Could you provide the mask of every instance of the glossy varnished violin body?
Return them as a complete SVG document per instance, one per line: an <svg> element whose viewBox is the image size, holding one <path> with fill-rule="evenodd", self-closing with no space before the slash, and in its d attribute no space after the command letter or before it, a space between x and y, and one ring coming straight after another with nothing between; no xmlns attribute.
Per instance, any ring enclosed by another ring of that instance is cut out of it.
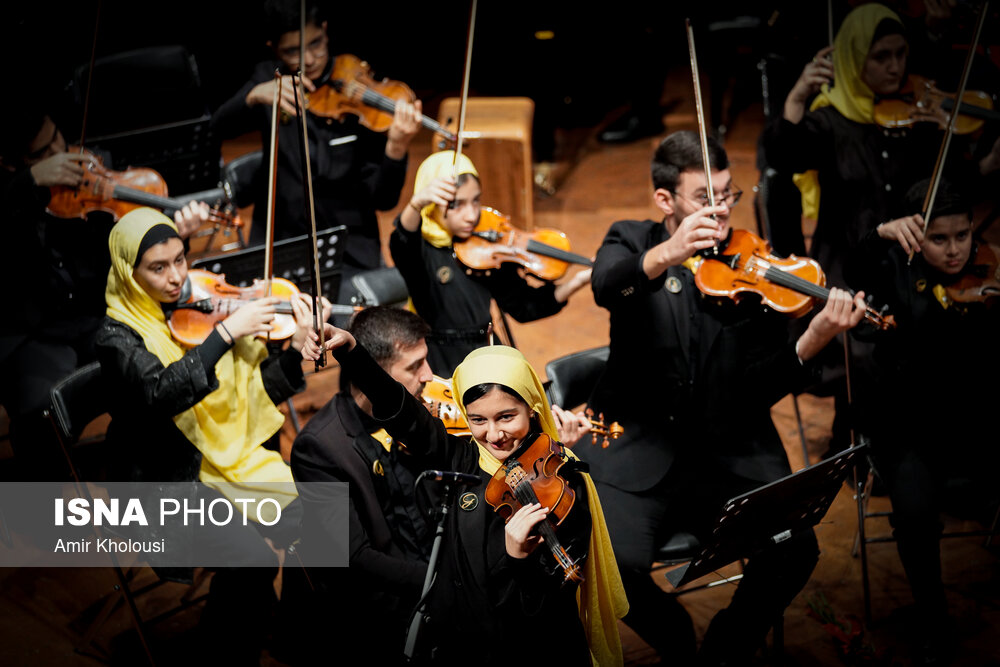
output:
<svg viewBox="0 0 1000 667"><path fill-rule="evenodd" d="M376 132L385 132L391 127L396 100L416 101L416 96L410 87L402 82L388 79L374 80L369 64L352 54L341 54L334 59L333 66L328 79L307 95L306 109L319 117L338 119L347 114L355 116L359 119L360 124ZM450 141L454 141L455 135L424 114L421 120L423 126L442 134Z"/></svg>
<svg viewBox="0 0 1000 667"><path fill-rule="evenodd" d="M738 301L747 293L758 294L763 304L774 310L795 317L802 316L811 310L816 299L825 301L829 295L823 270L815 260L790 255L787 259L774 255L768 242L745 230L732 229L727 243L720 253L703 259L695 274L696 285L705 295L725 297ZM896 326L892 315L884 315L870 308L866 308L865 318L882 330Z"/></svg>
<svg viewBox="0 0 1000 667"><path fill-rule="evenodd" d="M226 283L224 274L217 274L200 269L192 269L188 271L189 296L172 310L168 319L168 325L174 338L183 345L193 347L203 342L211 333L216 323L222 321L240 307L255 300L268 296L267 281L258 279L245 288ZM274 319L271 323L272 329L265 337L271 340L284 340L292 336L297 328L291 301L299 296L300 291L294 283L283 278L272 278L269 296L279 298ZM351 314L361 307L333 304L333 314Z"/></svg>
<svg viewBox="0 0 1000 667"><path fill-rule="evenodd" d="M994 302L996 297L1000 295L1000 247L985 243L979 243L974 256L964 274L959 280L945 288L946 293L952 302L964 304Z"/></svg>
<svg viewBox="0 0 1000 667"><path fill-rule="evenodd" d="M897 94L876 99L874 107L874 120L879 126L894 130L912 127L922 119L917 113L932 113L940 109L950 113L954 108L955 93L948 94L936 88L931 81L921 76L909 75L903 87ZM969 134L980 129L987 120L1000 120L1000 112L995 111L993 101L990 95L983 91L973 91L965 90L954 129L956 134Z"/></svg>
<svg viewBox="0 0 1000 667"><path fill-rule="evenodd" d="M78 187L52 186L47 212L59 218L85 218L91 211L103 211L112 215L115 221L130 211L143 206L164 210L180 210L185 203L168 197L167 183L159 173L150 168L132 168L122 171L116 171L106 168L100 158L89 151L74 147L68 151L89 157L84 166L83 180ZM209 213L209 221L231 227L241 227L243 223L238 215L229 210L214 208Z"/></svg>
<svg viewBox="0 0 1000 667"><path fill-rule="evenodd" d="M557 527L562 524L575 505L576 495L566 479L559 474L559 470L567 461L563 455L563 446L545 434L538 434L507 458L490 480L484 494L484 499L507 522L521 507L538 503L549 509L548 516L537 525L536 529L552 553L563 572L564 581L581 582L583 578L579 565L561 544L557 536Z"/></svg>
<svg viewBox="0 0 1000 667"><path fill-rule="evenodd" d="M468 425L454 397L451 381L434 375L432 381L425 384L421 397L424 405L431 413L435 417L443 422L448 432L455 435L471 435Z"/></svg>
<svg viewBox="0 0 1000 667"><path fill-rule="evenodd" d="M250 287L237 287L226 282L224 274L216 274L200 269L191 269L188 273L191 296L172 311L168 320L168 325L174 338L185 346L193 347L203 342L211 333L216 323L223 320L241 306L266 296L266 281L256 279ZM291 299L295 298L300 292L294 283L281 278L274 278L271 287L271 295L283 299L277 306L277 313L272 323L271 340L281 340L289 338L295 331L296 325L291 305Z"/></svg>
<svg viewBox="0 0 1000 667"><path fill-rule="evenodd" d="M511 262L520 265L529 273L543 280L552 281L561 278L566 272L570 263L592 266L592 262L587 258L570 252L569 239L564 233L554 229L536 229L530 232L518 229L511 224L508 216L488 207L483 207L478 224L469 238L455 242L453 246L457 259L464 265L475 270L487 270L499 268L501 264Z"/></svg>

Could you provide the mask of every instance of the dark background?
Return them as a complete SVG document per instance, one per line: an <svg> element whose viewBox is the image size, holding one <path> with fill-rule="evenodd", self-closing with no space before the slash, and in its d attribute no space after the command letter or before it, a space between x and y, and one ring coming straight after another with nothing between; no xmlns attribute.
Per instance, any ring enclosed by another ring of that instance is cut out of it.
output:
<svg viewBox="0 0 1000 667"><path fill-rule="evenodd" d="M760 34L773 44L797 41L805 34L824 39L825 9L817 18L794 7L804 4L824 8L826 3L740 2L686 3L621 1L594 7L567 1L480 0L470 85L474 94L525 95L562 106L567 124L590 124L631 97L635 87L661 76L667 66L687 61L683 17L690 17L696 28L737 13L767 18L776 6L787 5L778 26ZM157 45L180 44L193 54L198 66L205 106L211 111L233 94L247 78L254 64L270 56L260 3L246 0L174 0L162 3L115 0L68 2L20 1L3 9L5 62L28 92L9 91L3 97L13 99L22 94L49 95L65 105L65 86L89 64L96 29L96 57ZM466 0L448 0L432 3L326 3L332 54L351 52L371 62L376 76L406 81L430 107L442 98L460 92L470 3ZM124 81L101 90L102 99L91 99L94 108L126 107L146 81ZM553 30L556 38L542 41L534 38L538 30ZM185 107L189 100L162 100L162 104ZM727 43L725 49L739 48L739 44Z"/></svg>
<svg viewBox="0 0 1000 667"><path fill-rule="evenodd" d="M641 98L660 97L668 70L689 65L683 18L690 18L695 28L700 71L713 84L707 95L742 85L742 105L760 100L761 81L756 65L765 54L775 57L775 98L780 101L804 63L827 42L826 2L797 0L686 2L619 0L594 6L565 0L480 0L473 53L471 95L525 95L536 101L536 131L551 133L554 127L595 127ZM131 0L19 1L0 9L0 42L7 71L2 104L16 104L22 99L42 100L70 141L78 140L92 46L99 58L152 46L181 45L194 57L198 80L196 89L168 74L144 76L124 70L93 80L88 111L87 139L173 121L205 117L242 87L256 63L271 56L260 0L174 0L160 3ZM376 76L406 82L424 103L427 115L434 116L442 98L460 94L470 0L445 0L433 3L325 2L332 54L353 53L371 63ZM168 181L172 195L213 186L214 155L201 167L202 181L178 184ZM183 143L183 137L149 137L144 151ZM729 20L741 16L756 19L757 28L718 28ZM833 3L836 24L855 2L837 0ZM135 166L142 164L142 154L123 156L117 146L118 158ZM957 64L949 66L957 78L963 53L956 52ZM554 39L535 38L541 29L554 32ZM995 24L983 43L996 42ZM179 166L190 155L176 155Z"/></svg>

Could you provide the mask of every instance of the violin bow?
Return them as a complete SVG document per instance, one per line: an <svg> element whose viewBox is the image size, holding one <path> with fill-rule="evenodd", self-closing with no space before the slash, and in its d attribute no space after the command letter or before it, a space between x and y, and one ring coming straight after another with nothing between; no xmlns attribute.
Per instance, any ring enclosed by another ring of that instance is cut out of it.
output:
<svg viewBox="0 0 1000 667"><path fill-rule="evenodd" d="M827 0L827 19L828 45L833 46L835 38L834 29L833 6L833 0Z"/></svg>
<svg viewBox="0 0 1000 667"><path fill-rule="evenodd" d="M280 71L276 69L275 74L276 83L272 103L272 109L270 143L271 158L269 166L267 211L266 212L266 233L264 278L266 287L265 296L271 296L272 291L273 269L274 217L276 198L276 187L278 138L277 127L279 103L282 90L282 79ZM270 334L267 341L270 342Z"/></svg>
<svg viewBox="0 0 1000 667"><path fill-rule="evenodd" d="M460 101L459 116L456 134L456 146L453 157L453 177L457 180L457 164L463 148L463 137L471 72L471 61L473 46L476 17L478 0L472 0L467 38L465 62L464 66L462 90ZM449 208L453 208L455 204L453 199L449 204Z"/></svg>
<svg viewBox="0 0 1000 667"><path fill-rule="evenodd" d="M305 55L305 28L306 0L300 0L300 29L299 62L296 82L292 82L296 109L296 114L301 132L300 137L300 156L304 177L303 186L306 211L310 224L310 234L313 260L310 267L311 271L314 329L317 334L320 348L320 356L314 364L317 372L326 365L326 357L322 311L322 288L320 274L316 223L308 139L307 123L305 117L305 92L303 83Z"/></svg>
<svg viewBox="0 0 1000 667"><path fill-rule="evenodd" d="M84 97L84 102L79 140L79 152L82 156L85 152L85 141L86 131L89 113L89 104L92 87L92 83L96 60L96 50L101 16L102 4L102 0L97 0L95 23L86 87Z"/></svg>
<svg viewBox="0 0 1000 667"><path fill-rule="evenodd" d="M711 175L711 168L707 143L707 135L703 104L702 100L699 75L693 30L690 19L685 19L690 62L695 96L696 108L706 185L709 206L713 207L716 205ZM719 243L716 239L714 247L703 252L704 256L715 256L719 254ZM715 215L711 215L714 220Z"/></svg>
<svg viewBox="0 0 1000 667"><path fill-rule="evenodd" d="M969 47L959 87L955 97L956 102L949 115L948 124L944 134L935 165L930 186L926 195L922 209L923 223L923 234L927 232L937 193L941 180L945 160L949 148L960 106L965 93L975 54L988 11L989 0L983 0L973 39ZM916 251L911 249L908 258L908 265L912 260Z"/></svg>

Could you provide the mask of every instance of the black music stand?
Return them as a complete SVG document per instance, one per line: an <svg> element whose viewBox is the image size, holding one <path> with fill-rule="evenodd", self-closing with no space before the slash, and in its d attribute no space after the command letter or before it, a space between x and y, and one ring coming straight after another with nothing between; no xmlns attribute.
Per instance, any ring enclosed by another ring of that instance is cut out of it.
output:
<svg viewBox="0 0 1000 667"><path fill-rule="evenodd" d="M262 278L264 263L264 246L258 246L207 258L200 258L192 263L192 268L199 268L224 275L227 283L237 286L244 287L252 284L253 280ZM311 274L313 258L311 241L309 235L303 235L274 243L274 277L284 278L294 283L303 292L312 294ZM317 232L317 249L319 256L321 291L331 302L336 303L341 280L345 243L347 234L346 227L342 225Z"/></svg>
<svg viewBox="0 0 1000 667"><path fill-rule="evenodd" d="M68 99L78 110L75 117L82 118L89 79L91 88L86 142L89 149L97 148L110 156L104 166L116 170L124 170L130 167L148 167L157 171L166 181L171 196L217 188L220 180L221 140L210 128L211 116L196 59L182 44L152 46L103 56L92 63L79 66L67 88Z"/></svg>
<svg viewBox="0 0 1000 667"><path fill-rule="evenodd" d="M720 513L710 540L690 562L667 573L666 578L676 588L740 559L749 558L763 549L791 538L793 534L812 528L823 518L843 485L845 479L865 452L867 445L862 444L846 450L831 458L732 499L726 503Z"/></svg>

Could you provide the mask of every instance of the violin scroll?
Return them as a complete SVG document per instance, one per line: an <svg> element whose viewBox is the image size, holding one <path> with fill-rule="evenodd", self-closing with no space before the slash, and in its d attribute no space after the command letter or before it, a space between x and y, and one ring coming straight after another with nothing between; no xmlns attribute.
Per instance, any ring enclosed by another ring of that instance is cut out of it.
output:
<svg viewBox="0 0 1000 667"><path fill-rule="evenodd" d="M624 432L624 428L617 422L613 422L609 425L605 424L603 412L599 414L596 420L593 417L594 413L591 408L587 408L585 413L591 424L592 444L596 446L599 436L603 436L601 444L602 448L607 448L609 445L609 440L617 440Z"/></svg>

